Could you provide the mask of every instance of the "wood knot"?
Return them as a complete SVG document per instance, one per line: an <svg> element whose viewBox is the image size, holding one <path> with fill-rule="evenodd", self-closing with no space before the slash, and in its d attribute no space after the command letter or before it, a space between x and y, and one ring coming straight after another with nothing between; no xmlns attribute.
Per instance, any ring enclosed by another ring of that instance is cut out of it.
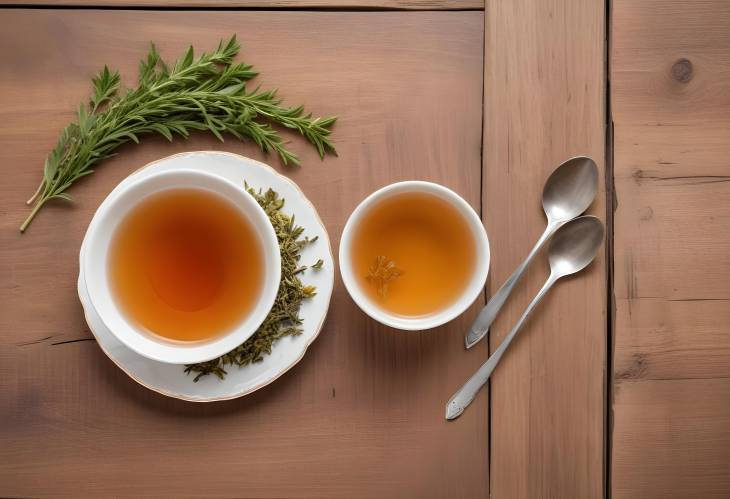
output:
<svg viewBox="0 0 730 499"><path fill-rule="evenodd" d="M671 69L671 74L673 79L681 83L688 83L693 77L693 67L692 62L685 58L681 58L674 63Z"/></svg>
<svg viewBox="0 0 730 499"><path fill-rule="evenodd" d="M645 221L651 220L653 217L653 210L651 206L646 206L639 211L640 220Z"/></svg>
<svg viewBox="0 0 730 499"><path fill-rule="evenodd" d="M616 380L626 380L639 379L643 378L649 368L648 363L647 355L643 353L633 353L630 360L625 368L616 372L614 376Z"/></svg>
<svg viewBox="0 0 730 499"><path fill-rule="evenodd" d="M632 177L637 184L640 184L644 176L644 173L642 169L635 169L632 173Z"/></svg>

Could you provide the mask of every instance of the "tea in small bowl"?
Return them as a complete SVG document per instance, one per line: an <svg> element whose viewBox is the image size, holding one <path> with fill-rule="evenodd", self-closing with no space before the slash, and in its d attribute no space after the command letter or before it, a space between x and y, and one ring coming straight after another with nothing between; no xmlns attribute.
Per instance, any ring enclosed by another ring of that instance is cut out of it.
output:
<svg viewBox="0 0 730 499"><path fill-rule="evenodd" d="M340 246L340 266L344 282L353 299L368 315L387 325L401 329L427 329L443 324L462 313L478 296L485 283L489 265L489 247L486 234L479 218L471 207L454 192L442 186L426 182L413 181L393 184L374 193L358 206L346 224Z"/></svg>

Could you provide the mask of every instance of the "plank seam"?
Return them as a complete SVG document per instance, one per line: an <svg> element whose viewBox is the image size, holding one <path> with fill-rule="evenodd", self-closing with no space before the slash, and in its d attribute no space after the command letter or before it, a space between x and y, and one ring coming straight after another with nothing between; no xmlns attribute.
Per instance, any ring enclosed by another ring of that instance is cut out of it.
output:
<svg viewBox="0 0 730 499"><path fill-rule="evenodd" d="M232 7L218 6L199 6L129 5L106 5L102 4L84 5L29 4L14 3L12 4L0 4L0 10L26 9L31 10L94 10L117 11L157 11L208 12L285 11L308 12L484 12L485 8L453 8L445 7L441 8L397 7L377 6L373 7L363 6L336 6L332 7L288 6L247 7L243 6Z"/></svg>
<svg viewBox="0 0 730 499"><path fill-rule="evenodd" d="M482 46L483 50L482 65L481 125L480 164L480 197L479 214L483 224L485 224L484 213L484 198L485 192L484 185L485 169L486 169L484 152L485 146L485 131L486 67L486 59L487 55L486 44L487 33L486 32L486 25L487 21L485 16L483 27L483 33ZM492 478L491 475L492 451L492 402L491 377L487 382L487 439L487 497L491 497ZM491 281L492 273L489 273L483 291L484 303L486 306L489 296L489 288ZM488 331L484 339L487 343L487 353L490 354L489 349L489 333Z"/></svg>
<svg viewBox="0 0 730 499"><path fill-rule="evenodd" d="M702 377L674 377L658 378L652 377L636 378L632 378L617 379L615 382L616 385L641 383L645 382L666 381L702 381L726 379L730 379L730 376L706 376Z"/></svg>
<svg viewBox="0 0 730 499"><path fill-rule="evenodd" d="M606 208L607 239L606 248L606 284L607 288L606 299L606 370L604 428L604 498L610 499L612 495L611 482L612 439L613 419L613 347L615 335L615 314L616 306L614 284L614 217L616 206L614 174L614 132L611 102L611 56L612 0L605 0L605 68L605 109L606 131L605 154Z"/></svg>

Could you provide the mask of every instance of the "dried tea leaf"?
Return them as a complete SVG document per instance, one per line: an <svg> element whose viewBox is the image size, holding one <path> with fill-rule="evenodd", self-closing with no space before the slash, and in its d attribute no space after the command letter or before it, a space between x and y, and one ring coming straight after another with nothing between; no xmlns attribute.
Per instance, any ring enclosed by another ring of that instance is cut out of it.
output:
<svg viewBox="0 0 730 499"><path fill-rule="evenodd" d="M315 242L317 237L310 239L302 236L304 231L302 227L295 225L293 215L289 216L281 211L285 202L275 191L269 189L264 193L260 190L256 191L246 183L245 188L257 201L269 217L278 239L281 255L281 281L274 305L266 318L253 336L230 352L220 357L207 362L187 365L184 372L188 374L197 373L193 381L197 382L201 377L212 374L223 380L227 372L224 367L232 365L240 367L263 360L264 355L270 354L276 341L286 336L296 336L302 333L302 320L298 313L302 302L316 294L316 287L302 283L298 275L311 267L299 265L302 248ZM310 268L321 269L323 261L319 260Z"/></svg>

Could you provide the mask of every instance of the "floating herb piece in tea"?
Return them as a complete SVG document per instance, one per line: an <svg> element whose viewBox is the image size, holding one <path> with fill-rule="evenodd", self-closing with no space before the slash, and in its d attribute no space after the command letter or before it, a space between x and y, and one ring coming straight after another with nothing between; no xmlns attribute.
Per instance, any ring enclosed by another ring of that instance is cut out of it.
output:
<svg viewBox="0 0 730 499"><path fill-rule="evenodd" d="M253 336L232 351L220 357L207 362L194 364L186 366L185 373L196 373L195 382L205 375L213 374L222 380L227 373L225 367L230 365L243 366L263 360L263 356L271 353L273 345L277 340L286 336L296 336L302 333L302 320L298 314L303 301L315 295L316 287L302 283L298 276L308 268L321 269L323 264L321 259L311 266L300 266L301 250L307 245L316 241L317 237L311 239L303 237L304 228L296 225L294 215L289 216L281 211L286 201L270 188L264 193L255 190L246 184L246 189L257 201L269 217L278 239L281 255L281 281L274 305L266 318Z"/></svg>
<svg viewBox="0 0 730 499"><path fill-rule="evenodd" d="M122 91L119 72L110 70L106 67L92 80L94 93L88 105L80 104L77 119L63 130L56 145L46 158L42 181L28 203L35 205L19 231L24 232L40 209L51 199L71 200L67 190L75 181L94 172L92 167L100 161L114 155L117 147L129 142L139 143L140 135L156 133L172 142L174 134L186 139L193 130L210 131L222 142L226 133L240 140L251 138L264 152L275 151L284 163L299 163L298 157L287 149L280 134L272 125L277 125L297 131L311 143L322 158L327 152L335 154L335 149L329 137L336 117L313 118L302 106L284 107L275 90L248 90L246 83L257 75L252 66L244 63L233 63L240 47L234 36L227 41L221 41L214 51L195 58L192 45L184 56L170 65L165 64L152 44L146 59L140 61L138 87Z"/></svg>
<svg viewBox="0 0 730 499"><path fill-rule="evenodd" d="M367 279L376 286L379 297L384 297L387 295L389 283L403 274L402 270L396 266L395 262L381 255L376 257L375 261L368 270Z"/></svg>

